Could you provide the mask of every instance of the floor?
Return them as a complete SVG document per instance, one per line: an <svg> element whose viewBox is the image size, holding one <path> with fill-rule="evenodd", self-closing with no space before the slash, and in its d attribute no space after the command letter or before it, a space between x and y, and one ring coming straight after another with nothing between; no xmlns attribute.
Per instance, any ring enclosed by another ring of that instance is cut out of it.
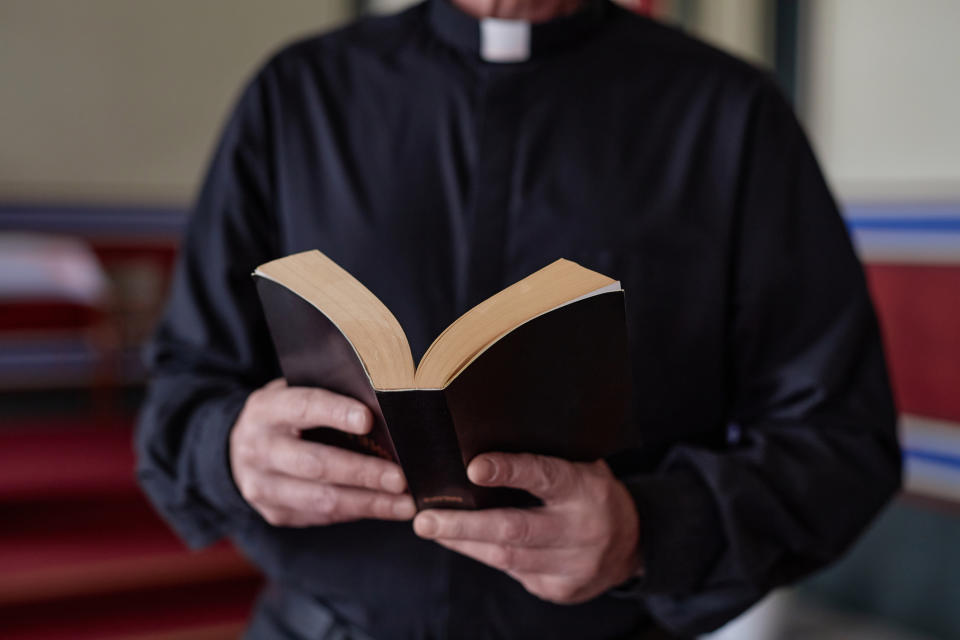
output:
<svg viewBox="0 0 960 640"><path fill-rule="evenodd" d="M942 640L938 637L919 634L896 626L888 621L872 617L829 609L791 590L782 590L772 595L755 607L717 632L702 637L701 640Z"/></svg>

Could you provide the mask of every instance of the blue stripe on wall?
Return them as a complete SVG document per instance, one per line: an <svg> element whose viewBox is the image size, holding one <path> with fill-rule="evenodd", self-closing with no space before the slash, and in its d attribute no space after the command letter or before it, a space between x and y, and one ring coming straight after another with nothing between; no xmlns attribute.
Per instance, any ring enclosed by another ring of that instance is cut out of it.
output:
<svg viewBox="0 0 960 640"><path fill-rule="evenodd" d="M85 235L157 236L178 237L184 229L187 218L186 208L137 205L124 206L114 205L54 205L7 203L0 203L0 231L28 231L58 233L74 233Z"/></svg>
<svg viewBox="0 0 960 640"><path fill-rule="evenodd" d="M857 231L873 230L899 232L925 232L960 233L960 215L956 218L943 218L937 217L929 218L919 217L890 218L886 217L867 217L847 218L848 227L852 230Z"/></svg>
<svg viewBox="0 0 960 640"><path fill-rule="evenodd" d="M914 459L960 470L960 456L951 455L934 451L919 449L904 449L903 453L904 459Z"/></svg>
<svg viewBox="0 0 960 640"><path fill-rule="evenodd" d="M916 232L929 233L960 233L960 203L875 203L871 204L857 203L849 203L844 208L844 215L851 230L860 231Z"/></svg>
<svg viewBox="0 0 960 640"><path fill-rule="evenodd" d="M63 233L94 233L146 235L157 233L165 235L179 235L185 226L188 212L186 207L171 207L140 205L121 206L113 205L63 205L23 203L0 203L0 230L24 230ZM875 231L897 233L935 233L960 234L960 203L926 204L861 204L853 203L844 207L844 216L851 231Z"/></svg>

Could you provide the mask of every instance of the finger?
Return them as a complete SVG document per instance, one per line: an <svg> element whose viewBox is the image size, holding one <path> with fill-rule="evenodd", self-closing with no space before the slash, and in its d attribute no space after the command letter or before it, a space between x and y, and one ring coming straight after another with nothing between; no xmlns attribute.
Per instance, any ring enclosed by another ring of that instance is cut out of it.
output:
<svg viewBox="0 0 960 640"><path fill-rule="evenodd" d="M389 520L410 520L416 512L413 500L409 495L399 495L366 489L323 484L312 481L271 474L262 477L258 488L249 488L245 496L249 501L263 507L296 512L309 524L325 524L370 518Z"/></svg>
<svg viewBox="0 0 960 640"><path fill-rule="evenodd" d="M414 521L414 530L419 536L430 539L466 540L522 547L551 547L563 545L566 538L565 529L552 517L534 510L505 508L469 511L429 509L418 514Z"/></svg>
<svg viewBox="0 0 960 640"><path fill-rule="evenodd" d="M325 426L356 434L364 434L369 432L373 424L373 416L368 407L357 400L325 389L302 387L276 388L266 408L270 418L280 424L293 428L296 432L319 426Z"/></svg>
<svg viewBox="0 0 960 640"><path fill-rule="evenodd" d="M565 576L530 573L526 574L517 572L510 575L516 579L532 594L541 599L558 604L575 604L585 602L600 594L595 588L591 589L589 585L579 584L580 580L572 580Z"/></svg>
<svg viewBox="0 0 960 640"><path fill-rule="evenodd" d="M483 486L500 486L517 488L526 490L545 501L553 500L567 496L575 489L578 476L578 469L573 463L559 458L532 454L485 453L475 457L469 465L467 471L469 479L474 483Z"/></svg>
<svg viewBox="0 0 960 640"><path fill-rule="evenodd" d="M350 518L343 518L332 515L319 516L313 513L285 508L273 507L261 507L257 509L263 518L271 525L281 527L301 527L320 526L350 521Z"/></svg>
<svg viewBox="0 0 960 640"><path fill-rule="evenodd" d="M327 445L305 441L292 437L282 437L274 439L267 451L267 466L269 470L298 478L345 486L361 487L373 490L401 493L406 489L406 483L400 467L395 463L373 456L366 455Z"/></svg>
<svg viewBox="0 0 960 640"><path fill-rule="evenodd" d="M274 507L262 506L257 508L262 517L270 524L274 526L293 527L302 527L311 526L320 523L311 522L310 518L299 512L293 510Z"/></svg>
<svg viewBox="0 0 960 640"><path fill-rule="evenodd" d="M436 539L437 543L455 552L465 555L494 568L513 574L575 575L578 569L580 550L574 549L540 549L522 548L468 540L441 539Z"/></svg>

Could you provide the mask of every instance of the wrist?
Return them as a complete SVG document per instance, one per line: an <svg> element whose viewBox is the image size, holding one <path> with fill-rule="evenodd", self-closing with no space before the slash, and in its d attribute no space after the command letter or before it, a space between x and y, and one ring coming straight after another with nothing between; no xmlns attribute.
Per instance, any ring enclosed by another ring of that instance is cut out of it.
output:
<svg viewBox="0 0 960 640"><path fill-rule="evenodd" d="M635 505L631 502L631 508L635 514L636 520L635 534L633 540L633 553L630 564L631 570L630 576L633 578L641 578L645 576L646 568L642 542L641 527Z"/></svg>
<svg viewBox="0 0 960 640"><path fill-rule="evenodd" d="M643 577L646 571L642 541L640 516L637 507L627 486L617 478L615 480L624 499L621 512L623 515L621 520L623 524L621 530L626 537L623 547L628 550L625 563L620 566L625 566L627 574L625 579L630 579Z"/></svg>

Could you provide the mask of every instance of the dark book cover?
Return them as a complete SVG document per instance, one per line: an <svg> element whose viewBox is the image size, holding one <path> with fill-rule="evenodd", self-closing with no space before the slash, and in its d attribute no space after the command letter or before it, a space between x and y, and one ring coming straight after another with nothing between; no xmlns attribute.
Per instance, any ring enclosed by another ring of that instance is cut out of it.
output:
<svg viewBox="0 0 960 640"><path fill-rule="evenodd" d="M535 317L501 337L466 366L444 389L375 390L354 347L325 314L286 287L263 277L256 277L257 287L285 378L291 386L322 387L367 403L376 419L370 436L357 436L319 425L303 434L308 439L394 460L401 465L419 510L432 507L473 509L500 506L532 506L539 502L523 490L480 488L467 480L466 466L475 455L489 451L544 454L574 461L591 461L615 453L620 444L627 417L630 390L629 367L623 291L611 291L589 296Z"/></svg>

